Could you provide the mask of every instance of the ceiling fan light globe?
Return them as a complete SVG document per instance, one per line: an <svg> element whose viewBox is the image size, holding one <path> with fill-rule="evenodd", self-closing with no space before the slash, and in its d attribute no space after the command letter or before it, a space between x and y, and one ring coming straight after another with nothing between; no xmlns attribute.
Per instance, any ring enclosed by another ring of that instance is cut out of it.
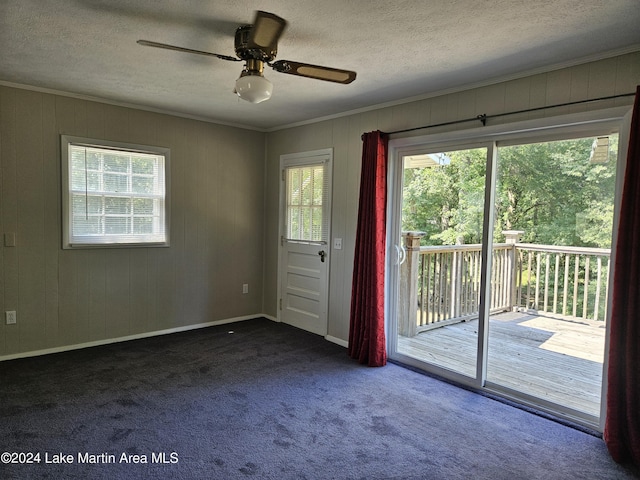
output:
<svg viewBox="0 0 640 480"><path fill-rule="evenodd" d="M273 86L271 82L263 76L259 75L244 75L236 80L235 89L239 97L251 103L259 103L268 100L272 94Z"/></svg>

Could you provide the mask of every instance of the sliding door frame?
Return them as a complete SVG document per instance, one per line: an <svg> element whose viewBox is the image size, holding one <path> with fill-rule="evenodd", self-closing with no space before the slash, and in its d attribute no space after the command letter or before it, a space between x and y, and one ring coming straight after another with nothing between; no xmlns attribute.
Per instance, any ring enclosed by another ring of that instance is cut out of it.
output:
<svg viewBox="0 0 640 480"><path fill-rule="evenodd" d="M476 355L476 376L472 377L432 364L426 370L424 362L399 353L397 347L397 311L396 304L393 300L398 298L399 288L399 269L404 253L400 254L402 247L397 243L401 237L402 198L403 184L404 157L414 154L436 153L454 150L486 149L485 202L493 203L496 177L496 146L494 141L489 141L485 138L469 139L465 141L439 141L437 136L433 138L419 137L390 142L388 184L389 188L387 218L387 280L386 309L387 347L390 358L405 364L431 372L469 387L483 388L486 378L486 353L488 342L488 329L485 325L489 317L489 302L484 301L490 293L488 270L483 268L481 272L480 287L480 308ZM492 244L493 231L486 226L493 224L493 209L484 208L483 217L481 262L484 266L492 261L488 246Z"/></svg>
<svg viewBox="0 0 640 480"><path fill-rule="evenodd" d="M609 340L608 323L605 338L605 357L603 363L601 403L601 415L598 419L555 405L486 381L487 367L488 330L490 287L488 280L491 270L491 257L489 249L493 242L493 209L496 181L497 147L503 144L529 143L583 137L601 134L605 131L620 134L621 147L618 153L616 190L614 200L614 213L612 251L616 240L615 228L619 214L621 195L621 183L626 161L626 149L622 145L627 133L628 125L624 120L630 109L629 105L604 110L592 111L507 124L425 135L392 139L389 143L389 156L387 222L387 251L385 301L388 358L403 364L423 370L468 387L493 393L505 398L598 430L602 431L606 415L606 392ZM398 244L401 234L403 175L403 157L410 154L438 152L480 147L488 147L484 205L481 290L476 369L476 377L472 378L453 371L399 353L397 339L398 329L397 302L399 290L399 267L402 257ZM614 275L614 265L612 261L609 276L610 288ZM606 310L609 317L611 307L610 300Z"/></svg>

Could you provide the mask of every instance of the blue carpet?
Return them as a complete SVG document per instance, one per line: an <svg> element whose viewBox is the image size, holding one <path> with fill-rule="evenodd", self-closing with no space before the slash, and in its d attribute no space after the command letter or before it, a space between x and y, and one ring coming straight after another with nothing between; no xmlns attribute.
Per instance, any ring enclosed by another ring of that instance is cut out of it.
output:
<svg viewBox="0 0 640 480"><path fill-rule="evenodd" d="M261 318L229 325L34 358L0 362L0 452L29 454L39 454L40 463L0 463L0 479L76 478L95 479L461 479L572 479L635 479L633 472L611 461L602 439L396 365L370 369L349 359L344 349L306 332Z"/></svg>

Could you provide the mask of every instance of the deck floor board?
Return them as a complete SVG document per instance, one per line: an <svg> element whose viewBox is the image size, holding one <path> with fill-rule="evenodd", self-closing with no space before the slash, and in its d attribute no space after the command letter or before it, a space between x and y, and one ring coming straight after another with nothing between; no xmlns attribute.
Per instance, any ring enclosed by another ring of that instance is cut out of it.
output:
<svg viewBox="0 0 640 480"><path fill-rule="evenodd" d="M602 322L553 318L516 312L491 316L489 324L489 342L487 372L488 381L520 392L574 409L595 417L599 417L604 349L605 328ZM423 332L412 338L398 336L398 352L407 356L473 377L476 370L475 360L477 349L478 321L472 320Z"/></svg>

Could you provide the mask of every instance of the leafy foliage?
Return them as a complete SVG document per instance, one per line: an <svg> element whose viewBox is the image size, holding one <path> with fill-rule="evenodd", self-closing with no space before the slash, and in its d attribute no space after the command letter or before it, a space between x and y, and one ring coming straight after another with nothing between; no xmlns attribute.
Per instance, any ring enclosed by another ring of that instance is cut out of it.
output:
<svg viewBox="0 0 640 480"><path fill-rule="evenodd" d="M598 247L610 248L617 149L617 134L610 137L610 160L604 164L590 164L589 158L594 138L588 138L500 147L498 151L497 183L494 207L494 242L504 242L503 230L521 230L525 232L521 241L530 243ZM427 232L422 243L429 245L480 243L482 234L486 164L486 148L445 152L450 161L448 165L405 169L403 200L403 230L415 230Z"/></svg>

